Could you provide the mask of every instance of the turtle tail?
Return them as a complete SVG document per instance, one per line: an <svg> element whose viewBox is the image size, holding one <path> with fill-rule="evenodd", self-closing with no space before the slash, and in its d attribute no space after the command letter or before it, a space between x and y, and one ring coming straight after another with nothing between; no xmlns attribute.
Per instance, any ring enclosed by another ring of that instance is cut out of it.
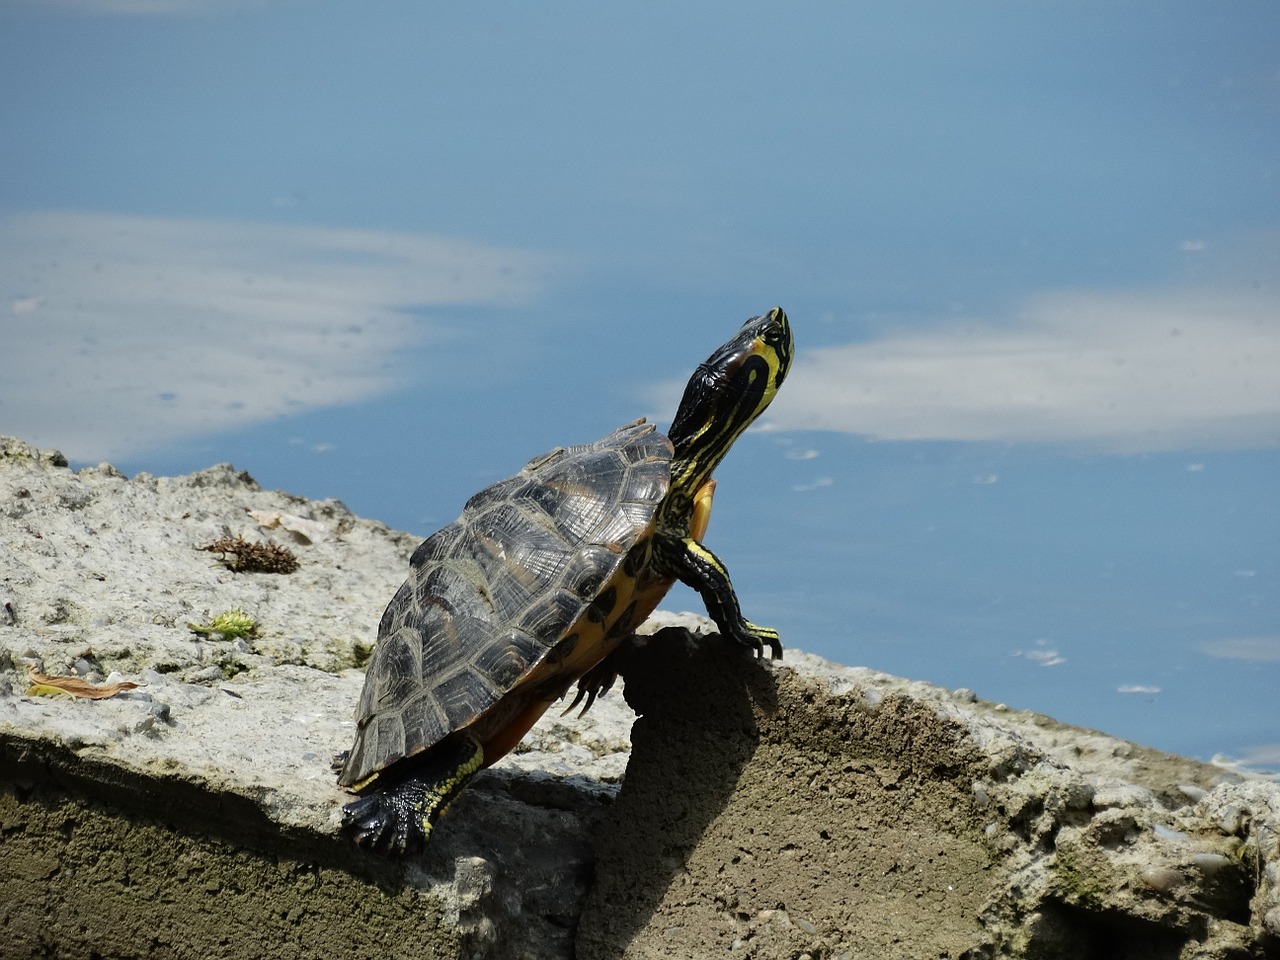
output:
<svg viewBox="0 0 1280 960"><path fill-rule="evenodd" d="M352 835L358 845L378 852L400 855L415 853L423 849L437 820L443 815L451 802L484 765L484 752L480 743L470 736L463 735L439 745L392 784L374 790L343 807L342 827Z"/></svg>

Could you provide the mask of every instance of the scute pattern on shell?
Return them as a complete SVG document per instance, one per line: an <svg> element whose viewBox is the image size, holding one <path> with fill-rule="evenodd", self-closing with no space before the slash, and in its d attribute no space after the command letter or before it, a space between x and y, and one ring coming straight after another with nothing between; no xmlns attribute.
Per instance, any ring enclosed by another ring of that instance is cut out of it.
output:
<svg viewBox="0 0 1280 960"><path fill-rule="evenodd" d="M482 490L470 499L459 519L424 541L411 557L411 573L385 610L356 716L358 735L339 778L346 785L358 783L403 758L428 749L450 733L474 723L547 656L614 575L630 548L650 534L655 511L670 487L671 442L651 425L637 420L593 444L560 448L529 462L519 474Z"/></svg>

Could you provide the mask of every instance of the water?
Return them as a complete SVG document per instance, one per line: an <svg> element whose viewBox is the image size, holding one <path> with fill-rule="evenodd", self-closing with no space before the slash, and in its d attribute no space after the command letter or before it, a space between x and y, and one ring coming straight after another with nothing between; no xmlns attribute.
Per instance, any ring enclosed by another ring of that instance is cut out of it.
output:
<svg viewBox="0 0 1280 960"><path fill-rule="evenodd" d="M0 157L0 430L63 451L77 464L109 460L127 472L178 473L230 459L269 486L344 501L360 513L424 535L454 517L468 495L553 445L588 441L641 414L666 423L690 369L749 315L782 304L795 326L799 359L776 405L725 461L709 541L729 565L749 616L782 629L786 643L833 658L932 681L1179 752L1280 766L1277 481L1280 476L1280 204L1277 192L1280 18L1264 3L1210 11L1198 5L843 5L559 6L554 13L507 2L447 11L394 2L353 15L345 4L150 2L0 8L0 126L10 133ZM667 606L697 608L697 597L678 587Z"/></svg>

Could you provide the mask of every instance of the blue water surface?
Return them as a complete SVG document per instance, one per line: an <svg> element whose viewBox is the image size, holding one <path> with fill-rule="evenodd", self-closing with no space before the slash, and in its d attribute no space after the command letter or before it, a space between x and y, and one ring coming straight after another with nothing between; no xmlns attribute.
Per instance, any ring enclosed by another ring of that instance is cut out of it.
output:
<svg viewBox="0 0 1280 960"><path fill-rule="evenodd" d="M289 0L7 0L0 8L0 344L0 431L63 450L77 465L108 460L127 472L178 473L229 460L267 486L344 501L355 511L424 536L455 516L468 495L554 445L589 441L640 415L668 422L688 372L748 316L782 304L797 331L798 361L777 403L723 464L709 543L728 562L749 616L779 627L788 646L956 688L1182 753L1280 767L1280 517L1280 15L1270 3L817 3L365 5ZM697 609L697 596L678 586L667 606Z"/></svg>

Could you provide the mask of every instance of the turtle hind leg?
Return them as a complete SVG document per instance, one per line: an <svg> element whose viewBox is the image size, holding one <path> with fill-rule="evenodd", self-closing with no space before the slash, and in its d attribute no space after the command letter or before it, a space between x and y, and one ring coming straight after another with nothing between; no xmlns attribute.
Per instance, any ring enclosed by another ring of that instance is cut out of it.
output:
<svg viewBox="0 0 1280 960"><path fill-rule="evenodd" d="M473 737L462 735L440 744L415 763L404 775L384 787L375 789L343 807L342 824L360 846L383 853L402 855L418 852L424 847L435 824L455 798L484 765L484 749Z"/></svg>
<svg viewBox="0 0 1280 960"><path fill-rule="evenodd" d="M371 793L343 807L342 826L351 834L358 845L372 850L402 854L417 852L425 843L425 835L421 829L412 830L412 822L401 810L393 791Z"/></svg>
<svg viewBox="0 0 1280 960"><path fill-rule="evenodd" d="M561 716L567 715L582 703L585 697L585 703L578 714L579 718L585 715L598 697L602 696L612 688L619 674L619 651L615 650L579 678L577 685L577 693L572 702L561 712Z"/></svg>

